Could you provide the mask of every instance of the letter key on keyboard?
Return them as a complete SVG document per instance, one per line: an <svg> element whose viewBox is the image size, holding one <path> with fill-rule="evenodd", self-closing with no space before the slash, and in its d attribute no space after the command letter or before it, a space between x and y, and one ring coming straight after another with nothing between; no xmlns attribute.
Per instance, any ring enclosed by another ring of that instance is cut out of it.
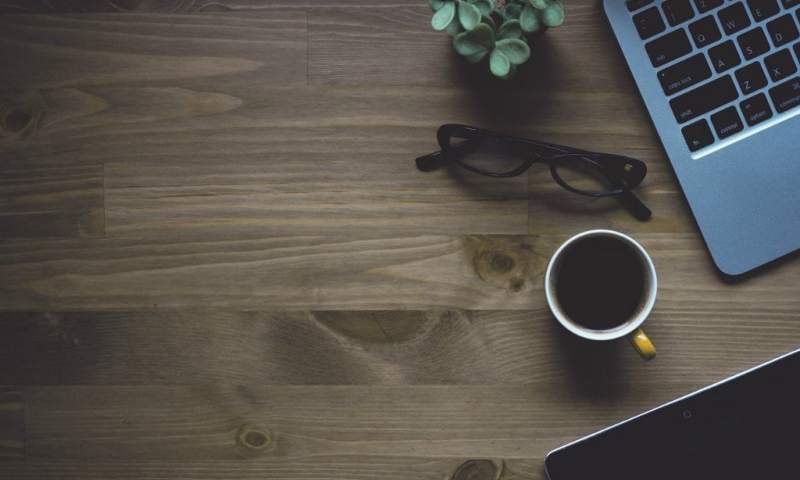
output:
<svg viewBox="0 0 800 480"><path fill-rule="evenodd" d="M758 22L774 15L780 11L780 8L776 0L748 0L748 4L751 12L756 22Z"/></svg>
<svg viewBox="0 0 800 480"><path fill-rule="evenodd" d="M762 88L767 85L767 79L759 62L754 62L736 71L735 74L741 90L744 95L748 95Z"/></svg>
<svg viewBox="0 0 800 480"><path fill-rule="evenodd" d="M723 28L728 35L733 34L749 26L750 22L748 15L742 3L737 3L719 11L718 16Z"/></svg>
<svg viewBox="0 0 800 480"><path fill-rule="evenodd" d="M798 30L791 15L785 15L768 23L767 28L776 48L784 45L798 38Z"/></svg>
<svg viewBox="0 0 800 480"><path fill-rule="evenodd" d="M756 27L756 28L740 35L737 39L743 54L746 60L750 60L765 53L769 50L769 43L761 27Z"/></svg>
<svg viewBox="0 0 800 480"><path fill-rule="evenodd" d="M789 49L785 49L765 58L764 61L768 72L773 81L777 82L783 80L797 71L795 64Z"/></svg>
<svg viewBox="0 0 800 480"><path fill-rule="evenodd" d="M702 48L717 41L721 38L721 33L713 16L709 15L689 25L689 30L697 48Z"/></svg>
<svg viewBox="0 0 800 480"><path fill-rule="evenodd" d="M717 72L720 73L740 64L741 60L735 46L730 40L711 48L708 53L711 59L711 62Z"/></svg>

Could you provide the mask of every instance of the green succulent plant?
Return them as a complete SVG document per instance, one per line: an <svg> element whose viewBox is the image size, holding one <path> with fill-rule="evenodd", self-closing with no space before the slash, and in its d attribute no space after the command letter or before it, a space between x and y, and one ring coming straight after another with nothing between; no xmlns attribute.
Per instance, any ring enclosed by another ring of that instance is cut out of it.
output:
<svg viewBox="0 0 800 480"><path fill-rule="evenodd" d="M428 0L434 13L430 23L435 31L446 31L452 38L454 50L471 63L478 63L488 58L489 69L493 75L503 79L511 78L515 73L518 66L529 60L531 54L530 45L532 35L542 31L549 27L556 27L562 24L565 18L565 11L562 0Z"/></svg>

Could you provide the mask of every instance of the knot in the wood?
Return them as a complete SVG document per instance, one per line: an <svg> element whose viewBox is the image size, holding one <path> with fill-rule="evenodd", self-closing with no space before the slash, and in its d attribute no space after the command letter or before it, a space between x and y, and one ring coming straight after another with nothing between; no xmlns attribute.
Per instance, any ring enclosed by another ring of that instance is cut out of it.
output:
<svg viewBox="0 0 800 480"><path fill-rule="evenodd" d="M31 113L21 108L13 108L6 112L2 120L2 125L4 129L12 133L17 133L22 131L31 123L32 119Z"/></svg>
<svg viewBox="0 0 800 480"><path fill-rule="evenodd" d="M507 238L484 238L475 240L473 262L475 270L479 277L487 283L516 292L523 290L528 279L530 270L530 260L531 252L526 246Z"/></svg>
<svg viewBox="0 0 800 480"><path fill-rule="evenodd" d="M262 451L271 447L273 442L272 433L267 429L253 425L247 424L241 427L238 431L236 437L237 444L251 451Z"/></svg>
<svg viewBox="0 0 800 480"><path fill-rule="evenodd" d="M43 115L44 109L44 102L38 91L6 90L0 90L0 140L4 137L11 139L22 138L31 134L35 129Z"/></svg>
<svg viewBox="0 0 800 480"><path fill-rule="evenodd" d="M451 480L495 480L500 475L500 468L492 460L469 460L463 463L456 469L451 478Z"/></svg>
<svg viewBox="0 0 800 480"><path fill-rule="evenodd" d="M488 264L490 268L498 272L507 272L513 269L515 264L514 260L508 255L501 252L488 252Z"/></svg>

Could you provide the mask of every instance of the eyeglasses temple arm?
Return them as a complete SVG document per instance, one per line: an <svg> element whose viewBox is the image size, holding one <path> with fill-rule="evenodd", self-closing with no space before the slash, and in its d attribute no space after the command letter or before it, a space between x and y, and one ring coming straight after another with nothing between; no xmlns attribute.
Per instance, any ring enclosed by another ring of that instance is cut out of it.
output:
<svg viewBox="0 0 800 480"><path fill-rule="evenodd" d="M436 170L442 166L447 160L443 152L441 150L422 156L415 158L416 167L421 171L427 172ZM473 146L473 142L468 141L466 142L449 147L449 154L460 155L467 153Z"/></svg>
<svg viewBox="0 0 800 480"><path fill-rule="evenodd" d="M443 164L445 160L442 151L437 151L430 154L418 157L415 160L416 165L419 170L425 172L433 171L439 169Z"/></svg>
<svg viewBox="0 0 800 480"><path fill-rule="evenodd" d="M635 218L642 221L646 221L650 219L652 215L651 210L632 192L626 188L618 197L623 206L628 209Z"/></svg>

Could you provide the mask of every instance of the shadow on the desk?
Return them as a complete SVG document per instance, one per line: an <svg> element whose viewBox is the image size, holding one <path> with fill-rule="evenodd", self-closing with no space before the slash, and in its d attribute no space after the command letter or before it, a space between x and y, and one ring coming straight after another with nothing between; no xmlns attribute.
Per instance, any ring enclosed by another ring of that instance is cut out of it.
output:
<svg viewBox="0 0 800 480"><path fill-rule="evenodd" d="M628 384L624 378L626 373L623 367L623 355L636 356L635 352L625 340L599 342L582 339L569 332L552 319L549 329L548 334L556 344L564 376L563 380L565 386L574 396L594 400L606 399L611 400L619 398L624 394Z"/></svg>
<svg viewBox="0 0 800 480"><path fill-rule="evenodd" d="M544 122L552 115L552 109L558 105L551 93L559 90L558 86L563 78L563 70L567 67L563 61L559 61L560 53L545 34L536 39L531 55L531 60L520 67L515 77L509 80L502 80L492 76L484 62L474 65L468 63L456 53L452 51L453 74L458 78L470 95L466 106L471 118L476 118L479 126L495 129L502 127L506 133L523 133L520 129L532 124L536 125Z"/></svg>

